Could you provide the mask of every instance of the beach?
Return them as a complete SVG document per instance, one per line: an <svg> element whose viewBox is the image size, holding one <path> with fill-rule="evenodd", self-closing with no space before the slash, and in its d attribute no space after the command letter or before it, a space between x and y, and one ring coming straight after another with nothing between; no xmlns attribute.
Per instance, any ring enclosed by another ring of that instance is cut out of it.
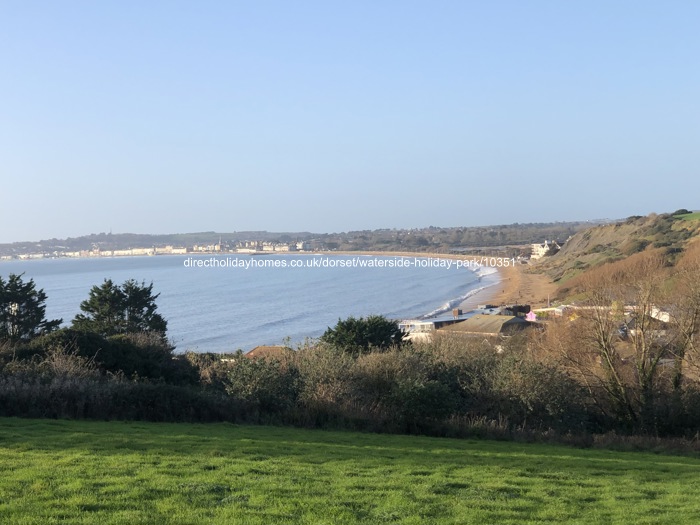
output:
<svg viewBox="0 0 700 525"><path fill-rule="evenodd" d="M514 267L499 268L500 284L490 289L484 290L484 294L481 298L486 302L497 305L508 304L528 304L534 307L546 307L558 288L545 274L532 273L532 269L529 265L519 264Z"/></svg>

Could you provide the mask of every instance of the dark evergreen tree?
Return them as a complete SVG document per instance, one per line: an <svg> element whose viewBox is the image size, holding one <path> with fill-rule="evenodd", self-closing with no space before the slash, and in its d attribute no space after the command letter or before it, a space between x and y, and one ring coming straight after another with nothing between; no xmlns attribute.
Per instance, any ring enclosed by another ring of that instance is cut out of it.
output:
<svg viewBox="0 0 700 525"><path fill-rule="evenodd" d="M397 322L380 315L372 315L365 318L348 317L344 320L339 320L334 328L329 327L321 337L322 341L340 350L357 355L375 350L385 350L391 347L405 344L404 337L405 335L399 327Z"/></svg>
<svg viewBox="0 0 700 525"><path fill-rule="evenodd" d="M116 285L109 279L105 279L104 283L100 286L95 285L90 291L89 298L81 303L80 308L83 313L77 314L73 321L73 327L80 330L90 331L106 336L144 332L154 332L164 337L167 329L167 322L157 311L157 306L155 302L160 294L153 294L153 283L146 285L144 281L140 284L132 279L126 281L121 285Z"/></svg>
<svg viewBox="0 0 700 525"><path fill-rule="evenodd" d="M0 278L0 340L8 340L12 342L28 341L35 337L55 330L62 323L61 319L48 321L45 317L45 302L47 297L42 288L37 291L33 278L25 283L22 279L22 275L10 274L7 281Z"/></svg>

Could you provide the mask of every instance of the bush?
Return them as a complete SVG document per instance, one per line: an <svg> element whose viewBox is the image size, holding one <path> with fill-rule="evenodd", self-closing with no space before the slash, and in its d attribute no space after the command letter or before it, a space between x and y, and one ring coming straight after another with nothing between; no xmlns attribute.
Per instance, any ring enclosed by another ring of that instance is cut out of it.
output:
<svg viewBox="0 0 700 525"><path fill-rule="evenodd" d="M506 415L514 425L524 427L528 425L548 429L582 432L589 429L589 417L583 402L584 396L581 387L565 374L556 368L539 362L526 354L521 355L511 352L502 356L493 371L490 385L493 398L497 401L499 414Z"/></svg>
<svg viewBox="0 0 700 525"><path fill-rule="evenodd" d="M5 359L11 358L22 360L37 358L45 358L53 348L62 348L73 353L77 356L94 361L95 365L103 374L122 375L131 378L139 378L183 385L196 385L199 379L196 368L183 356L178 356L173 353L174 348L156 334L148 333L118 335L107 338L95 333L68 328L64 328L53 333L37 338L27 345L16 347L11 355L6 355Z"/></svg>
<svg viewBox="0 0 700 525"><path fill-rule="evenodd" d="M185 387L113 380L104 378L56 377L48 378L20 373L0 376L0 415L6 417L124 420L139 420L171 422L246 421L249 417L242 406L229 398Z"/></svg>
<svg viewBox="0 0 700 525"><path fill-rule="evenodd" d="M225 385L226 392L232 397L245 403L252 408L262 413L279 414L294 407L301 390L301 380L298 369L290 360L283 361L272 359L249 359L241 356L231 367L227 374Z"/></svg>
<svg viewBox="0 0 700 525"><path fill-rule="evenodd" d="M294 356L294 363L302 378L301 387L299 398L300 405L306 409L317 410L324 410L337 413L339 408L351 393L351 372L355 361L349 354L333 352L323 344L315 346L309 346L296 352Z"/></svg>
<svg viewBox="0 0 700 525"><path fill-rule="evenodd" d="M396 349L385 353L374 353L361 356L352 364L346 408L353 418L361 418L384 430L408 432L432 432L441 422L457 410L459 405L459 391L455 375L431 355L420 351L400 351Z"/></svg>
<svg viewBox="0 0 700 525"><path fill-rule="evenodd" d="M405 334L401 330L396 322L379 315L372 315L365 318L358 318L350 317L344 320L339 320L334 328L328 328L322 336L321 341L337 349L357 356L374 350L385 351L393 347L399 347L405 344L404 338Z"/></svg>
<svg viewBox="0 0 700 525"><path fill-rule="evenodd" d="M196 372L198 375L199 384L205 389L225 393L225 386L227 374L233 364L231 360L236 359L243 356L242 350L235 354L200 353L189 351L182 356Z"/></svg>
<svg viewBox="0 0 700 525"><path fill-rule="evenodd" d="M182 385L193 385L199 383L199 375L196 369L185 356L178 356L173 353L174 347L162 339L158 334L150 333L138 333L112 336L107 339L110 344L107 350L98 355L96 359L102 368L112 373L122 373L128 377L144 378Z"/></svg>

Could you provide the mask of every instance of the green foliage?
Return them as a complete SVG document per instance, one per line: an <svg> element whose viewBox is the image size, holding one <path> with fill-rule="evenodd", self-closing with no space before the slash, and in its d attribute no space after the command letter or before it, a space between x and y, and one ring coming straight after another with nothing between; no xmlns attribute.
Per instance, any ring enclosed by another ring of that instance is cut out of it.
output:
<svg viewBox="0 0 700 525"><path fill-rule="evenodd" d="M584 393L580 386L573 380L555 367L541 363L518 352L508 352L498 360L492 374L489 385L494 398L499 400L498 412L508 416L511 421L519 425L527 424L577 433L587 429L589 417L584 406Z"/></svg>
<svg viewBox="0 0 700 525"><path fill-rule="evenodd" d="M90 373L87 362L79 358L77 362L69 357L69 361L51 363L47 360L33 363L25 363L25 367L17 367L13 372L0 375L0 415L14 417L113 420L134 420L187 422L236 421L243 418L240 406L233 400L223 396L184 386L120 380L115 378L95 377Z"/></svg>
<svg viewBox="0 0 700 525"><path fill-rule="evenodd" d="M398 380L392 389L389 403L395 406L400 421L407 429L420 431L422 426L443 421L456 411L458 397L449 384L428 377L426 378L410 378Z"/></svg>
<svg viewBox="0 0 700 525"><path fill-rule="evenodd" d="M239 353L224 361L213 356L197 359L192 356L178 356L158 337L141 334L104 337L71 329L64 329L38 339L6 357L4 373L12 377L18 374L29 381L53 376L45 371L57 369L54 361L68 372L88 363L106 379L130 378L186 386L200 385L202 392L227 393L231 402L241 407L248 421L268 421L380 431L441 434L448 430L461 433L459 418L484 418L489 421L506 421L508 428L586 432L588 428L588 412L583 408L578 386L561 373L524 355L517 357L521 343L513 343L514 348L499 356L489 344L478 349L463 341L445 344L441 341L427 345L353 355L346 352L330 352L325 346L301 348L283 359L248 359ZM50 404L59 403L65 413L82 413L83 386L81 382L74 393L60 389L52 394ZM44 408L36 413L30 402L19 400L14 406L25 406L29 413L45 414ZM57 360L52 355L53 349L66 349L66 355ZM104 417L122 412L120 406L104 410ZM111 384L97 382L91 389L114 389ZM41 388L33 393L41 400Z"/></svg>
<svg viewBox="0 0 700 525"><path fill-rule="evenodd" d="M73 327L81 330L93 332L106 336L144 332L154 332L164 337L167 329L167 322L157 311L157 306L155 301L160 294L152 295L153 283L146 285L144 281L140 284L132 279L126 281L121 285L115 285L110 279L106 279L101 286L93 286L89 294L89 298L81 303L80 308L83 313L76 315L73 321Z"/></svg>
<svg viewBox="0 0 700 525"><path fill-rule="evenodd" d="M628 242L624 250L625 254L630 255L644 251L651 241L644 239L635 239Z"/></svg>
<svg viewBox="0 0 700 525"><path fill-rule="evenodd" d="M30 344L15 348L13 355L21 359L46 358L52 349L59 348L66 349L85 359L91 360L102 374L118 375L130 378L152 380L184 385L192 385L198 382L197 369L183 356L174 356L173 349L159 334L153 333L122 334L108 337L92 332L87 332L71 328L65 328L35 339Z"/></svg>
<svg viewBox="0 0 700 525"><path fill-rule="evenodd" d="M458 410L459 390L455 374L431 352L408 350L399 350L395 348L386 352L364 354L356 359L348 371L349 387L345 395L345 408L357 417L361 414L367 419L384 425L386 429L397 431L417 432L426 431L436 426Z"/></svg>
<svg viewBox="0 0 700 525"><path fill-rule="evenodd" d="M372 315L365 318L348 317L344 320L339 320L334 328L328 328L322 336L321 341L339 350L357 355L375 350L383 351L395 346L399 347L405 344L404 338L405 334L400 329L397 322L380 315Z"/></svg>
<svg viewBox="0 0 700 525"><path fill-rule="evenodd" d="M35 355L42 356L46 355L48 349L57 347L70 348L76 349L80 355L90 358L98 358L109 346L109 342L101 335L96 333L83 331L70 328L63 328L35 339L29 344L17 348L17 356L21 358Z"/></svg>
<svg viewBox="0 0 700 525"><path fill-rule="evenodd" d="M126 377L159 380L168 383L183 385L193 385L198 383L198 373L185 356L173 354L174 347L154 332L140 332L129 334L121 334L113 336L107 338L109 346L99 354L97 360L105 370L114 373L123 373Z"/></svg>
<svg viewBox="0 0 700 525"><path fill-rule="evenodd" d="M0 275L0 341L5 340L15 343L30 340L42 334L50 332L56 329L62 321L61 319L49 321L45 319L45 302L47 297L42 288L37 290L32 278L27 283L23 282L22 275L10 274L6 282Z"/></svg>

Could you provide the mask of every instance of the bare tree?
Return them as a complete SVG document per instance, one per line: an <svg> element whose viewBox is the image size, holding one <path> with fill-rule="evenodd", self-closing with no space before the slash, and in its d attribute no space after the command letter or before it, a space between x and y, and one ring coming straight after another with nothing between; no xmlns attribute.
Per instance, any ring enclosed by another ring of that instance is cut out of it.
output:
<svg viewBox="0 0 700 525"><path fill-rule="evenodd" d="M644 431L652 431L655 427L655 404L659 390L665 387L666 375L662 369L664 359L673 357L678 345L676 332L669 330L661 315L668 310L668 296L666 286L668 270L663 256L657 252L644 252L619 262L607 264L583 276L578 283L585 298L584 304L572 311L565 320L551 325L540 341L540 348L557 359L561 365L587 388L591 398L601 411Z"/></svg>
<svg viewBox="0 0 700 525"><path fill-rule="evenodd" d="M700 330L700 243L695 243L678 263L672 275L672 299L669 313L670 317L669 322L675 334L674 362L673 375L673 389L678 392L682 389L684 380L692 373L693 379L697 380L700 369L700 350L697 343L697 335Z"/></svg>

